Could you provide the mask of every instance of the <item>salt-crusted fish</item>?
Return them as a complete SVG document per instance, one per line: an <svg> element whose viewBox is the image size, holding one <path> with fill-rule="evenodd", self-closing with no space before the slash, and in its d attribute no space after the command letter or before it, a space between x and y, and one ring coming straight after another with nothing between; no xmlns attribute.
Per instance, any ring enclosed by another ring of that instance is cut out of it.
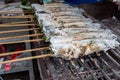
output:
<svg viewBox="0 0 120 80"><path fill-rule="evenodd" d="M88 18L86 18L83 14L84 10L82 9L77 8L70 6L66 4L60 3L52 3L48 4L41 5L37 4L32 4L32 5L36 12L37 17L38 15L38 20L41 25L42 22L43 26L43 30L45 34L49 40L51 44L50 46L55 55L58 56L62 57L66 59L77 58L80 56L88 55L89 54L103 50L103 51L107 51L109 49L117 47L120 45L118 41L117 40L117 36L113 34L110 30L106 29L102 29L101 26L103 26L99 23L94 23L92 19Z"/></svg>

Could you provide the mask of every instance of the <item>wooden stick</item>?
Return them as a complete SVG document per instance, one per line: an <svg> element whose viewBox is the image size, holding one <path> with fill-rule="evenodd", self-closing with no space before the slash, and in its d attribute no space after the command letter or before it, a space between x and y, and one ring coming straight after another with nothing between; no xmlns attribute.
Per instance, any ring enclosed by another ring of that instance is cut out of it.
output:
<svg viewBox="0 0 120 80"><path fill-rule="evenodd" d="M1 19L14 18L21 18L19 19L26 18L34 18L36 16L30 15L25 15L21 16L0 16Z"/></svg>
<svg viewBox="0 0 120 80"><path fill-rule="evenodd" d="M27 26L25 27L32 26L36 26L38 24L0 24L0 27L15 27L13 26L18 27L22 27L25 26L23 27Z"/></svg>
<svg viewBox="0 0 120 80"><path fill-rule="evenodd" d="M2 45L12 44L21 43L33 42L37 42L45 40L43 39L35 39L31 40L26 40L13 42L8 42L0 43Z"/></svg>
<svg viewBox="0 0 120 80"><path fill-rule="evenodd" d="M31 52L44 50L49 50L49 47L44 47L42 48L38 48L26 50L18 51L12 52L2 53L1 52L0 57L5 56L12 55L17 53L21 54Z"/></svg>
<svg viewBox="0 0 120 80"><path fill-rule="evenodd" d="M10 63L22 61L35 59L41 58L50 57L54 55L52 54L44 54L42 55L36 56L23 58L12 60L11 60L0 62L0 64L3 64Z"/></svg>
<svg viewBox="0 0 120 80"><path fill-rule="evenodd" d="M20 3L16 2L18 3L15 2L14 3L10 3L1 5L0 6L8 6L19 5L22 3L18 2Z"/></svg>
<svg viewBox="0 0 120 80"><path fill-rule="evenodd" d="M23 15L23 11L0 11L0 14L21 14L22 13Z"/></svg>
<svg viewBox="0 0 120 80"><path fill-rule="evenodd" d="M16 36L8 37L0 38L0 40L5 40L9 39L18 38L31 37L40 36L44 34L30 34L28 35L24 35Z"/></svg>
<svg viewBox="0 0 120 80"><path fill-rule="evenodd" d="M0 11L0 14L20 14L29 13L33 13L29 11Z"/></svg>
<svg viewBox="0 0 120 80"><path fill-rule="evenodd" d="M34 30L39 30L41 28L32 28L30 29L26 29L14 30L5 31L1 31L0 34L8 33L21 32Z"/></svg>
<svg viewBox="0 0 120 80"><path fill-rule="evenodd" d="M24 21L16 22L4 23L5 24L20 24L25 23L29 23L38 22L35 20L31 20L33 21Z"/></svg>

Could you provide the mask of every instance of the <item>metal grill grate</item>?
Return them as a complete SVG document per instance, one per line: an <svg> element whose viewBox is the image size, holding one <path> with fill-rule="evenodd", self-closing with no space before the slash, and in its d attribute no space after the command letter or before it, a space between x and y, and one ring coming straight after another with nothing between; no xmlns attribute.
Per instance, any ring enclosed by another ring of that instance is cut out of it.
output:
<svg viewBox="0 0 120 80"><path fill-rule="evenodd" d="M111 49L105 52L101 51L102 52L95 53L82 57L81 57L77 59L73 59L69 61L65 60L61 58L52 58L38 59L38 63L41 76L43 80L119 80L120 78L120 47L115 48L117 49ZM100 24L100 22L96 20L87 14L85 13L83 14L87 17L88 17L92 18L95 22L99 22ZM101 25L103 25L103 28L108 28L102 24L101 22ZM37 45L36 43L35 45ZM119 36L118 37L119 39Z"/></svg>

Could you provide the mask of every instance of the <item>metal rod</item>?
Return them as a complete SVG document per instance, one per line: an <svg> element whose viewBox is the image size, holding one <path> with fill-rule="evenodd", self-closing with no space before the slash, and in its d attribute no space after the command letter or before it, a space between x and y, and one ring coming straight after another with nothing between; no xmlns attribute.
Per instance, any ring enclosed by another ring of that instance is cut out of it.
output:
<svg viewBox="0 0 120 80"><path fill-rule="evenodd" d="M88 70L89 71L90 71L91 76L95 79L93 80L98 80L96 76L94 76L92 72L91 71L91 70L86 64L82 58L81 61Z"/></svg>
<svg viewBox="0 0 120 80"><path fill-rule="evenodd" d="M110 51L114 53L116 57L118 57L120 60L120 56L115 50L111 49Z"/></svg>
<svg viewBox="0 0 120 80"><path fill-rule="evenodd" d="M100 70L103 74L107 80L112 80L110 78L99 65L98 62L97 58L93 59L91 58L93 57L88 56L92 59L91 60L95 65L99 70L100 68Z"/></svg>
<svg viewBox="0 0 120 80"><path fill-rule="evenodd" d="M111 57L108 52L104 51L109 58L118 66L120 66L120 64Z"/></svg>
<svg viewBox="0 0 120 80"><path fill-rule="evenodd" d="M113 69L110 67L110 66L103 58L99 57L100 58L102 62L104 62L109 69L110 69L117 78L120 78L119 74Z"/></svg>

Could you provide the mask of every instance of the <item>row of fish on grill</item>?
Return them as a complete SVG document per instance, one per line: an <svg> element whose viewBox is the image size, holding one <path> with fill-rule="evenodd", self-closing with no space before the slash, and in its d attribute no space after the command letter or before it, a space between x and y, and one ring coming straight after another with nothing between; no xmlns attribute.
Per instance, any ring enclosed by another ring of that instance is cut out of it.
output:
<svg viewBox="0 0 120 80"><path fill-rule="evenodd" d="M42 5L38 4L32 4L32 6L34 9L38 19L39 23L43 25L43 29L44 33L49 40L50 42L50 46L55 55L69 60L69 59L76 58L96 52L102 51L106 51L109 49L114 48L119 46L119 42L117 40L117 36L112 33L109 29L102 29L100 23L97 23L93 22L93 20L89 18L87 18L82 14L86 12L82 9L68 5L69 4L57 3L51 3Z"/></svg>

